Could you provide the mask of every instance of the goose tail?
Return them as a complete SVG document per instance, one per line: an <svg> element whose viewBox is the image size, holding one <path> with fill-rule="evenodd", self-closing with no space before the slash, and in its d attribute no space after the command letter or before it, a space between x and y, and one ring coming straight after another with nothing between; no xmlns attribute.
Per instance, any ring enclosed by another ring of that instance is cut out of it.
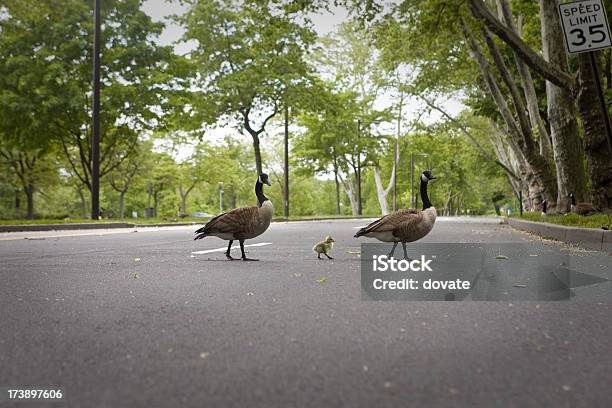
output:
<svg viewBox="0 0 612 408"><path fill-rule="evenodd" d="M208 236L207 233L203 232L196 235L197 236L193 239L196 240L201 239L206 237ZM200 230L196 231L196 233L200 232L198 231Z"/></svg>
<svg viewBox="0 0 612 408"><path fill-rule="evenodd" d="M354 236L354 238L357 238L363 235L367 232L367 228L365 227L361 228Z"/></svg>

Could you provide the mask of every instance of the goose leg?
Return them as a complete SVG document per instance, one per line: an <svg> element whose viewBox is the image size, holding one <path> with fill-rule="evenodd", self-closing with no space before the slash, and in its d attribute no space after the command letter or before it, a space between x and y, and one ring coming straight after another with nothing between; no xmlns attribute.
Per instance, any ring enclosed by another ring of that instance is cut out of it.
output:
<svg viewBox="0 0 612 408"><path fill-rule="evenodd" d="M318 258L320 261L321 257L321 255L319 252L318 254Z"/></svg>
<svg viewBox="0 0 612 408"><path fill-rule="evenodd" d="M230 240L229 243L228 248L225 254L228 260L233 260L236 258L233 258L230 254L231 247L233 242L233 240Z"/></svg>
<svg viewBox="0 0 612 408"><path fill-rule="evenodd" d="M327 258L330 259L335 259L331 257L327 254L327 253L324 253Z"/></svg>
<svg viewBox="0 0 612 408"><path fill-rule="evenodd" d="M412 259L408 257L406 247L406 243L404 242L402 242L402 244L404 255L404 259L411 261Z"/></svg>
<svg viewBox="0 0 612 408"><path fill-rule="evenodd" d="M393 247L391 251L388 255L388 258L392 258L394 254L394 252L398 243L397 240L395 243L394 241Z"/></svg>
<svg viewBox="0 0 612 408"><path fill-rule="evenodd" d="M244 249L244 240L239 240L242 256L242 260L245 261L258 261L258 259L251 259L246 257Z"/></svg>

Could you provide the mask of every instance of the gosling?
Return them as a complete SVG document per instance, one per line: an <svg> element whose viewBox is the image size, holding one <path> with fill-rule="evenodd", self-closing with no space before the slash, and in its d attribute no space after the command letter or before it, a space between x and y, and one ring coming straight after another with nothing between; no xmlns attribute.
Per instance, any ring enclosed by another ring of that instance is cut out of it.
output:
<svg viewBox="0 0 612 408"><path fill-rule="evenodd" d="M328 253L330 252L333 247L334 239L330 236L326 236L325 240L316 244L313 248L313 251L318 254L318 259L322 259L320 254L324 254L328 259L333 259Z"/></svg>

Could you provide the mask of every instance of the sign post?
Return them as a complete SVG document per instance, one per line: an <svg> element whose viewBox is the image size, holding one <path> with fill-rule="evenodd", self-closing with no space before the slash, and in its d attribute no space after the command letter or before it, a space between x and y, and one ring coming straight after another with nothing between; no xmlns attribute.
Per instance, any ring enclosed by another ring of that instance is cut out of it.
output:
<svg viewBox="0 0 612 408"><path fill-rule="evenodd" d="M582 0L558 5L568 53L579 53L588 52L590 61L594 76L599 100L607 134L608 147L612 155L612 127L603 92L599 70L594 51L606 48L612 47L612 38L606 13L602 0Z"/></svg>

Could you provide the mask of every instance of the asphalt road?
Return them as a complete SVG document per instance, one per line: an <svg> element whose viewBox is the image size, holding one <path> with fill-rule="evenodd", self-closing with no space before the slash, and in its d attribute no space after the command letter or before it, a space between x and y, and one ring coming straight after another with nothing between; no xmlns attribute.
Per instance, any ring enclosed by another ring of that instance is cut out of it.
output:
<svg viewBox="0 0 612 408"><path fill-rule="evenodd" d="M222 252L226 242L213 238L192 242L193 227L110 231L17 233L0 235L0 386L62 386L66 395L63 404L25 403L21 406L122 407L356 407L419 406L612 407L612 281L577 289L573 300L554 302L378 302L361 300L358 254L360 241L351 237L363 220L278 223L250 244L272 244L248 248L249 256L262 259L258 262L226 261ZM558 246L515 231L492 220L439 220L425 242L529 242L535 252ZM584 270L612 280L612 263L608 254L561 248L577 264L594 261L598 270ZM310 248L329 233L337 240L333 261L318 261ZM215 248L221 252L192 254ZM0 402L0 408L12 406L10 402Z"/></svg>

